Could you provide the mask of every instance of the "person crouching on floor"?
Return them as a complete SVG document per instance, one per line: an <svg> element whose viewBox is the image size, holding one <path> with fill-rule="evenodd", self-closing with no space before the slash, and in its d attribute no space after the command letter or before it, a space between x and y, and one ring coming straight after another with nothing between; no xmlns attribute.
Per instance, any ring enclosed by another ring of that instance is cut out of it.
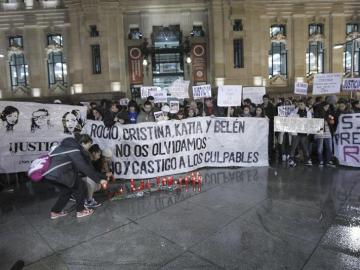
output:
<svg viewBox="0 0 360 270"><path fill-rule="evenodd" d="M90 147L88 151L90 155L91 162L96 171L99 175L100 177L105 179L109 179L112 175L111 171L107 168L105 168L107 164L105 157L102 156L102 151L99 146L98 144L95 144ZM93 197L94 193L100 190L101 188L101 184L97 183L94 181L89 177L84 177L83 179L85 182L87 186L87 199L85 202L85 207L90 208L95 208L101 206L101 204L96 201Z"/></svg>
<svg viewBox="0 0 360 270"><path fill-rule="evenodd" d="M73 194L76 200L76 214L77 218L88 216L94 213L92 209L86 209L84 205L86 188L84 182L81 178L80 172L87 176L95 182L102 185L107 183L107 181L101 178L92 166L88 163L86 151L89 149L92 144L92 140L90 136L86 134L75 134L75 138L70 137L64 139L56 149L52 153L57 155L52 157L49 170L58 167L46 175L46 180L56 186L60 191L60 196L51 210L51 219L56 219L67 215L68 213L63 210L70 198L71 194Z"/></svg>

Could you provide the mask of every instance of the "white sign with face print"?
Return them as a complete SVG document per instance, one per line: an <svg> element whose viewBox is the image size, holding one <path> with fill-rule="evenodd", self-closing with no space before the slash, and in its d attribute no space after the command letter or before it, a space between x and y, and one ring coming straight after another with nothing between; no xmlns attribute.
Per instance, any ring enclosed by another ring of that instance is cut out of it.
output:
<svg viewBox="0 0 360 270"><path fill-rule="evenodd" d="M0 135L2 139L0 141L0 173L9 173L26 171L31 161L48 152L53 145L59 143L64 137L72 136L74 132L81 132L86 120L86 106L73 106L61 104L45 104L29 102L20 102L0 101L0 111L1 115L0 128Z"/></svg>

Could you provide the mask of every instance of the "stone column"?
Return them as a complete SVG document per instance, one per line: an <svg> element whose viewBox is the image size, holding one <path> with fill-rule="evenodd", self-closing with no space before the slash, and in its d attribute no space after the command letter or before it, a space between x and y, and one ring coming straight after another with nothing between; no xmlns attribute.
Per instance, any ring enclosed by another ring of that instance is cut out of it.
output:
<svg viewBox="0 0 360 270"><path fill-rule="evenodd" d="M210 66L211 70L212 78L211 77L213 83L215 82L215 78L225 78L225 65L224 42L224 23L223 6L221 0L214 0L210 3L209 22L209 39L211 43L210 46L210 55L209 53L210 61Z"/></svg>
<svg viewBox="0 0 360 270"><path fill-rule="evenodd" d="M81 37L80 32L80 13L76 10L69 11L69 16L71 27L70 32L68 36L68 59L68 75L69 87L75 83L83 83L83 68L81 56L81 51L85 48L82 48L80 40Z"/></svg>
<svg viewBox="0 0 360 270"><path fill-rule="evenodd" d="M306 50L308 45L307 24L307 18L303 15L294 15L293 18L293 47L292 45L293 53L293 61L294 77L306 77Z"/></svg>
<svg viewBox="0 0 360 270"><path fill-rule="evenodd" d="M48 85L47 70L46 65L47 61L45 49L45 45L46 41L45 37L44 30L40 28L31 28L33 27L24 29L24 49L26 61L29 67L29 84L31 88L41 88L41 96L46 96L49 94L48 89Z"/></svg>
<svg viewBox="0 0 360 270"><path fill-rule="evenodd" d="M329 54L330 52L332 57L331 62L331 67L332 67L330 71L336 73L342 73L344 70L343 66L344 48L335 49L334 50L333 45L341 43L344 43L346 34L345 31L346 20L345 19L344 14L333 14L331 18L332 24L332 40L333 44L332 45L330 49L329 47Z"/></svg>

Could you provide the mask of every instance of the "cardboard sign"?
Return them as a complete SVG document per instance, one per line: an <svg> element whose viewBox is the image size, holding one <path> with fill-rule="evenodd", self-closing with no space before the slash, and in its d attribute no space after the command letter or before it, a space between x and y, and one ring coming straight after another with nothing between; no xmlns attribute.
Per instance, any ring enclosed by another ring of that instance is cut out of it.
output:
<svg viewBox="0 0 360 270"><path fill-rule="evenodd" d="M128 98L123 98L119 100L119 104L122 106L128 106L129 100Z"/></svg>
<svg viewBox="0 0 360 270"><path fill-rule="evenodd" d="M219 86L218 91L218 95L217 104L219 107L240 106L241 106L242 99L241 101L242 93L242 86L240 85L222 85L224 86Z"/></svg>
<svg viewBox="0 0 360 270"><path fill-rule="evenodd" d="M207 84L208 85L204 85L194 86L192 87L193 93L193 98L195 99L199 99L204 98L211 97L211 85Z"/></svg>
<svg viewBox="0 0 360 270"><path fill-rule="evenodd" d="M165 116L163 112L164 111L156 111L158 112L154 112L154 115L156 122L163 121L165 120Z"/></svg>
<svg viewBox="0 0 360 270"><path fill-rule="evenodd" d="M175 114L179 111L180 107L179 101L170 101L170 113Z"/></svg>
<svg viewBox="0 0 360 270"><path fill-rule="evenodd" d="M142 99L146 99L150 96L149 92L152 91L157 91L162 89L160 87L152 86L142 86L141 89L141 97Z"/></svg>
<svg viewBox="0 0 360 270"><path fill-rule="evenodd" d="M324 119L312 118L289 117L280 117L276 116L274 119L274 131L277 132L299 133L310 134L322 134L324 129Z"/></svg>
<svg viewBox="0 0 360 270"><path fill-rule="evenodd" d="M185 81L181 78L180 78L176 80L169 86L169 92L171 96L180 99L184 99L189 98L189 89L190 81Z"/></svg>
<svg viewBox="0 0 360 270"><path fill-rule="evenodd" d="M154 102L157 103L166 103L167 101L167 91L165 90L161 90L160 88L156 90L153 89L148 91L149 95L154 97Z"/></svg>
<svg viewBox="0 0 360 270"><path fill-rule="evenodd" d="M247 99L247 98L251 100L252 103L257 104L262 104L263 102L263 95L267 94L266 93L266 88L264 87L244 87L243 90L243 100Z"/></svg>
<svg viewBox="0 0 360 270"><path fill-rule="evenodd" d="M342 74L340 73L330 73L326 74L316 74L314 78L313 90L313 94L316 95L321 95L336 94L340 92L342 78Z"/></svg>
<svg viewBox="0 0 360 270"><path fill-rule="evenodd" d="M283 117L287 117L291 115L292 115L292 114L295 110L295 106L293 105L290 105L286 106L279 106L278 109L278 116Z"/></svg>
<svg viewBox="0 0 360 270"><path fill-rule="evenodd" d="M342 90L345 91L360 91L360 78L346 78L348 79L344 79L343 82Z"/></svg>
<svg viewBox="0 0 360 270"><path fill-rule="evenodd" d="M296 82L295 85L294 89L294 93L298 95L307 95L308 87L308 83Z"/></svg>

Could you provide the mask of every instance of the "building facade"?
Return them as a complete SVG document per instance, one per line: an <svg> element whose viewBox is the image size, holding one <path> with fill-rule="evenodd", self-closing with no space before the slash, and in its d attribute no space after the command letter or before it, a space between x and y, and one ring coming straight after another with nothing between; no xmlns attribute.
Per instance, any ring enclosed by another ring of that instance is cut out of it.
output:
<svg viewBox="0 0 360 270"><path fill-rule="evenodd" d="M23 0L8 0L1 3L0 20L0 91L2 99L16 99L51 98L75 95L94 99L115 94L138 97L141 85L167 87L179 77L190 81L194 85L210 83L214 86L221 84L238 84L246 86L266 86L269 93L280 94L292 93L295 81L312 82L314 74L338 72L348 76L360 76L360 41L353 40L360 37L360 0L293 1L277 0L73 0Z"/></svg>

